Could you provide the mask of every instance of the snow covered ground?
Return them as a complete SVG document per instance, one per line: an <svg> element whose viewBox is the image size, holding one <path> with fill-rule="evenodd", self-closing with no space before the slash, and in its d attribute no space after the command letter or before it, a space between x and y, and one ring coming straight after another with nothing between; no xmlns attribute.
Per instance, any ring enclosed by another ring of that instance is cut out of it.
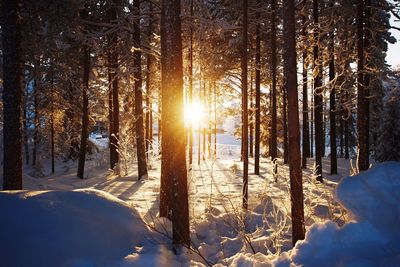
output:
<svg viewBox="0 0 400 267"><path fill-rule="evenodd" d="M0 229L11 229L7 236L0 232L0 250L9 252L9 262L13 263L13 258L23 250L20 243L30 240L30 247L40 242L40 248L34 251L38 261L49 253L55 253L49 240L61 240L66 237L69 242L61 242L66 248L75 247L84 251L86 247L94 246L92 251L101 251L101 255L95 256L90 252L74 255L66 260L60 256L60 260L67 266L201 266L209 264L224 266L288 266L292 263L307 266L373 266L378 263L388 266L400 255L399 246L392 243L399 241L398 233L391 239L390 234L399 222L400 213L398 209L400 178L399 163L391 163L362 174L344 179L338 189L339 203L335 197L335 190L341 178L350 175L350 163L339 158L339 174L334 176L325 175L325 184L315 184L312 175L312 161L304 173L304 186L307 238L291 251L290 205L288 167L279 162L277 183L273 182L271 161L262 158L260 175L252 175L253 162L250 158L249 197L249 212L243 213L240 208L242 187L240 153L240 143L228 136L220 135L216 160L207 156L197 165L197 148L194 152L194 162L189 179L192 252L173 255L168 238L151 230L155 228L164 234L169 234L165 229L168 223L157 218L160 165L159 159L152 158L150 164L149 179L137 182L136 166L132 166L127 177L116 177L107 170L107 163L97 163L105 156L100 152L87 162L87 180L78 180L75 175L76 167L74 163L58 163L55 175L44 174L37 177L37 172L26 170L24 180L24 187L28 190L42 190L34 193L0 193L0 214L10 214L9 219L0 223ZM80 234L90 237L82 247L74 242ZM11 224L20 218L24 218L23 222L31 224L30 228L24 228L24 224ZM6 245L13 236L16 250ZM385 222L381 223L372 217L378 209L382 212L376 217ZM324 159L324 171L329 171L329 160ZM382 249L375 249L376 253L365 254L370 249L377 248L378 244ZM132 233L139 228L143 239ZM71 229L66 226L75 224L83 227ZM124 217L116 219L113 209ZM27 251L26 259L34 260ZM121 229L115 232L111 229L117 226ZM33 236L29 236L30 231L36 232ZM107 246L115 246L115 247L108 251ZM48 209L53 204L57 209ZM12 214L13 209L18 209L17 213ZM65 223L61 218L68 218ZM115 233L114 237L106 237Z"/></svg>

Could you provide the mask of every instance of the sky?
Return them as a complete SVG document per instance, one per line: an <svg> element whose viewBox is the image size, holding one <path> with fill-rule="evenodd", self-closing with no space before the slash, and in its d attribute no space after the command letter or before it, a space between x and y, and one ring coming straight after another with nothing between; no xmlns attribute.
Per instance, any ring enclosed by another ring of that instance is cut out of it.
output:
<svg viewBox="0 0 400 267"><path fill-rule="evenodd" d="M386 56L387 63L393 67L399 66L400 68L400 32L394 29L390 30L392 34L397 40L398 41L394 44L389 44L388 48L387 57ZM400 21L394 21L393 15L390 20L391 24L397 27L400 27Z"/></svg>

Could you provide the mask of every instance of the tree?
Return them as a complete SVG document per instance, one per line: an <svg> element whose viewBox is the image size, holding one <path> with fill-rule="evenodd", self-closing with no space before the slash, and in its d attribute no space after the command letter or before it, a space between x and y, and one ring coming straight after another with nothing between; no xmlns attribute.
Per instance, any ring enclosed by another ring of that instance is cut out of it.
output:
<svg viewBox="0 0 400 267"><path fill-rule="evenodd" d="M142 84L141 61L141 54L140 47L141 49L140 34L140 0L133 0L134 8L137 13L135 14L136 19L133 27L134 31L134 37L133 35L135 49L134 54L134 75L135 83L134 81L135 90L135 118L136 140L137 151L138 169L138 179L146 178L148 174L147 173L146 148L145 149L144 127L143 105L142 88Z"/></svg>
<svg viewBox="0 0 400 267"><path fill-rule="evenodd" d="M162 72L161 76L162 86L162 125L163 129L162 144L161 173L160 204L160 216L172 219L173 237L173 243L176 245L183 245L190 246L189 225L188 194L186 159L186 142L184 138L185 134L183 98L183 71L182 52L180 0L163 0L161 7L161 62Z"/></svg>
<svg viewBox="0 0 400 267"><path fill-rule="evenodd" d="M330 173L333 174L337 174L337 157L336 134L336 91L335 86L336 88L335 75L335 69L334 46L334 40L335 42L334 31L330 32L329 53L329 77L331 90L330 95L330 153L330 164L331 168ZM333 2L330 6L333 7Z"/></svg>
<svg viewBox="0 0 400 267"><path fill-rule="evenodd" d="M270 45L271 53L271 84L272 82L271 103L270 107L271 111L270 114L272 114L271 122L270 147L270 156L272 160L277 157L277 102L276 95L277 73L277 48L276 44L277 40L276 27L276 0L271 0L271 47Z"/></svg>
<svg viewBox="0 0 400 267"><path fill-rule="evenodd" d="M289 143L289 157L290 179L291 204L292 226L292 242L294 246L298 240L302 240L305 236L303 195L301 162L300 145L300 130L298 104L297 81L296 54L295 27L295 11L294 0L284 0L283 3L284 12L285 16L283 17L284 41L284 64L287 95L288 97L288 121Z"/></svg>
<svg viewBox="0 0 400 267"><path fill-rule="evenodd" d="M357 29L357 127L358 139L357 146L358 150L357 161L357 167L359 171L367 170L369 166L368 161L369 155L367 141L369 137L367 127L368 106L366 100L366 92L364 84L364 48L364 0L358 0L357 5L357 15L356 19Z"/></svg>
<svg viewBox="0 0 400 267"><path fill-rule="evenodd" d="M322 84L322 77L321 66L319 60L319 41L320 37L319 20L319 0L313 0L313 11L314 29L314 33L313 40L314 38L313 53L313 59L314 91L314 116L315 138L315 154L316 176L316 181L322 182L322 165L323 141L323 108L322 95L323 91Z"/></svg>
<svg viewBox="0 0 400 267"><path fill-rule="evenodd" d="M243 157L243 200L242 207L247 210L248 206L248 108L247 89L248 77L247 73L248 69L248 57L247 53L248 31L248 0L243 0L242 4L243 6L242 36L242 43L241 66L241 77L242 99L242 109L243 115L242 130L243 136L242 134Z"/></svg>
<svg viewBox="0 0 400 267"><path fill-rule="evenodd" d="M261 79L260 75L261 69L260 71L261 65L261 48L260 25L259 21L260 17L260 11L259 13L260 0L257 0L257 10L256 17L257 21L256 30L256 44L255 67L255 123L255 150L254 155L255 153L254 166L254 173L259 175L260 171L259 172L260 166L259 168L260 158L260 136L261 132L260 127L260 115L261 109L260 105L261 101L260 100L261 94L260 87Z"/></svg>
<svg viewBox="0 0 400 267"><path fill-rule="evenodd" d="M84 179L84 171L86 156L87 143L89 122L89 101L88 96L89 84L90 62L90 49L87 43L84 43L82 47L82 68L83 72L82 89L82 120L81 137L79 153L78 168L77 176L81 179ZM86 18L87 12L86 7L81 13L82 18Z"/></svg>
<svg viewBox="0 0 400 267"><path fill-rule="evenodd" d="M22 85L23 73L22 62L21 33L21 21L20 10L21 2L18 0L4 0L2 3L2 29L3 51L3 88L4 86L3 98L4 108L3 113L4 127L3 125L4 137L4 154L3 177L4 175L3 186L3 190L22 190L22 179L22 111L21 107L22 103L22 95L23 89Z"/></svg>

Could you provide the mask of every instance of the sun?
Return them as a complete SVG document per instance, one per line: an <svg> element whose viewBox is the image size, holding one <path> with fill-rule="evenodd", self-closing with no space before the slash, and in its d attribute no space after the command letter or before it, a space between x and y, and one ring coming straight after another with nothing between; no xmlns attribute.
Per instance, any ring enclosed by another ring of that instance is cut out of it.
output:
<svg viewBox="0 0 400 267"><path fill-rule="evenodd" d="M185 119L186 125L188 125L192 124L192 126L197 125L203 120L204 116L204 112L203 108L201 104L197 102L194 102L190 105L185 105Z"/></svg>

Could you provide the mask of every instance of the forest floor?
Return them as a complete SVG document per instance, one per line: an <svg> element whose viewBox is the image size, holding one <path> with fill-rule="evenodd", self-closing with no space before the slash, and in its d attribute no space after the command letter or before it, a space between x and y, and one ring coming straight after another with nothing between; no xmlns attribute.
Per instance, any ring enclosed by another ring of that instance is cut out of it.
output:
<svg viewBox="0 0 400 267"><path fill-rule="evenodd" d="M261 158L260 175L254 175L254 159L249 159L249 212L245 214L241 211L242 195L242 163L240 159L240 147L237 141L226 136L219 136L216 159L206 157L197 164L197 150L194 151L194 163L190 172L189 185L191 228L191 237L195 253L190 258L189 266L204 263L204 257L209 264L231 265L238 259L237 255L262 253L264 255L276 255L291 248L290 192L288 166L278 161L277 183L272 173L273 165L269 159ZM132 166L125 177L113 176L97 155L93 155L87 162L85 180L76 179L76 164L69 162L59 163L55 174L45 173L29 168L25 171L24 188L28 190L69 190L89 188L105 191L134 207L148 225L169 234L157 219L160 181L160 160L156 157L150 158L148 179L137 181L136 166ZM303 171L305 218L306 227L329 220L343 226L347 219L346 211L335 199L335 189L339 181L350 174L350 160L338 159L338 175L329 175L329 158L323 158L324 183L316 183L313 177L313 161L308 159L308 168ZM99 140L100 146L105 154L106 147Z"/></svg>

